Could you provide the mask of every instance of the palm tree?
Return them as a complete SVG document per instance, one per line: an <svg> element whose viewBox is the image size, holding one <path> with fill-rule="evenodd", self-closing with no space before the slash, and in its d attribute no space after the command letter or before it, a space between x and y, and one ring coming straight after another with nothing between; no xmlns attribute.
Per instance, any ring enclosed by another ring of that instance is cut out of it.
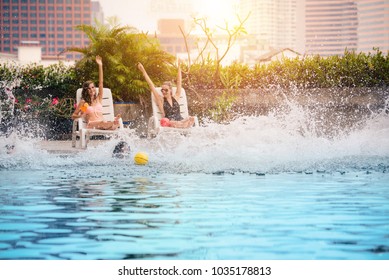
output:
<svg viewBox="0 0 389 280"><path fill-rule="evenodd" d="M148 87L137 67L137 63L140 62L150 69L150 75L152 75L156 82L168 79L174 71L174 68L165 66L174 63L174 57L162 50L158 41L144 33L139 33L135 28L127 26L121 26L117 21L115 17L108 20L108 24L96 23L96 26L86 25L80 25L75 27L86 34L90 41L89 45L81 48L73 47L66 50L69 51L83 53L83 58L76 63L76 72L81 83L86 80L97 80L98 75L95 63L95 56L99 55L103 58L104 76L104 85L112 90L114 99L120 101L139 101L146 92L148 93Z"/></svg>

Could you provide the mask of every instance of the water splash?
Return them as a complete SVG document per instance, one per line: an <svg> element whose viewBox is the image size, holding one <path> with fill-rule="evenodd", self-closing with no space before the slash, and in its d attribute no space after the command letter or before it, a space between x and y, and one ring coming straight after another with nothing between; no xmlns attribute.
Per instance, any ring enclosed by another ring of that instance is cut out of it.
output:
<svg viewBox="0 0 389 280"><path fill-rule="evenodd" d="M349 125L339 121L339 117L335 115L328 117L288 100L286 108L275 110L266 116L240 117L228 124L219 124L208 121L198 128L193 129L189 137L174 133L164 134L150 140L139 138L132 130L123 137L131 145L132 153L128 158L123 160L112 158L112 152L118 140L110 140L96 146L72 155L49 154L46 150L38 148L38 139L13 139L0 137L0 147L5 147L10 141L14 141L16 147L13 153L7 154L5 149L1 149L0 154L1 160L0 169L39 169L65 167L76 168L83 166L106 165L108 169L123 168L125 172L154 174L160 172L186 173L191 172L212 173L235 172L251 172L259 174L271 172L346 172L351 170L386 172L389 167L389 117L386 111L387 103L381 110L368 114ZM138 151L149 153L149 164L145 166L135 166L131 157Z"/></svg>
<svg viewBox="0 0 389 280"><path fill-rule="evenodd" d="M386 167L388 166L389 144L387 140L389 136L388 117L377 118L366 123L366 127L335 137L327 138L305 130L302 134L300 121L291 121L292 117L281 120L274 116L259 117L240 118L228 125L209 124L207 128L201 128L196 131L187 139L178 139L177 144L165 145L163 149L156 149L154 155L160 161L174 165L179 169L181 165L190 170L197 170L203 172L215 172L220 170L256 172L277 172L321 170L329 171L367 168L372 167L376 170L381 163ZM168 143L172 140L167 135L166 139L154 139L156 145L162 142Z"/></svg>

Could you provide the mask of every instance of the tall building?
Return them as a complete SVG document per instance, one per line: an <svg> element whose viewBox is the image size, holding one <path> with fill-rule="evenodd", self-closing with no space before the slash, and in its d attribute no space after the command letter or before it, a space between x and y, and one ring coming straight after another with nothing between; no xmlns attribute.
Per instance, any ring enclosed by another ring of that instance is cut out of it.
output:
<svg viewBox="0 0 389 280"><path fill-rule="evenodd" d="M91 1L92 20L92 25L96 25L97 22L102 23L104 23L104 13L101 5L100 2L96 1Z"/></svg>
<svg viewBox="0 0 389 280"><path fill-rule="evenodd" d="M193 8L192 1L188 0L150 0L150 13L154 15L157 18L161 18L161 14L164 17L176 17L180 15L186 18L186 17L192 13L193 13Z"/></svg>
<svg viewBox="0 0 389 280"><path fill-rule="evenodd" d="M278 49L285 48L297 49L298 44L297 40L298 36L297 0L240 0L240 14L243 18L250 14L248 20L245 25L247 30L250 35L254 35L258 40L264 42L268 48Z"/></svg>
<svg viewBox="0 0 389 280"><path fill-rule="evenodd" d="M358 11L356 1L344 0L306 0L306 18L305 22L306 28L306 54L319 54L322 56L326 56L343 54L346 48L349 50L356 50L358 45Z"/></svg>
<svg viewBox="0 0 389 280"><path fill-rule="evenodd" d="M374 48L378 48L384 52L389 51L389 0L269 0L240 0L241 17L251 14L246 26L249 34L254 35L264 48L273 48L278 49L287 47L304 54L318 54L322 56L342 55L346 49L367 52L371 52Z"/></svg>
<svg viewBox="0 0 389 280"><path fill-rule="evenodd" d="M365 52L372 52L373 48L378 48L382 51L385 52L389 51L389 0L359 0L356 1L358 10L358 51Z"/></svg>
<svg viewBox="0 0 389 280"><path fill-rule="evenodd" d="M154 17L157 23L157 33L156 35L163 49L167 52L174 55L187 52L185 41L182 32L187 33L187 29L193 21L190 15L194 14L194 8L191 0L149 0L149 14ZM189 38L187 42L189 49L193 48L193 40Z"/></svg>
<svg viewBox="0 0 389 280"><path fill-rule="evenodd" d="M185 21L182 19L160 19L158 22L158 34L157 38L158 38L162 48L167 52L174 55L178 53L186 52L185 41L181 31L182 29L185 33Z"/></svg>
<svg viewBox="0 0 389 280"><path fill-rule="evenodd" d="M0 52L7 53L16 54L19 46L26 42L37 42L42 49L42 58L58 57L67 47L82 47L90 43L82 31L75 31L75 26L82 24L86 24L90 25L92 23L91 0L0 0ZM77 59L81 54L65 53L67 59Z"/></svg>
<svg viewBox="0 0 389 280"><path fill-rule="evenodd" d="M149 15L155 18L155 22L157 23L157 30L160 31L161 25L161 21L166 21L162 25L166 25L167 20L173 20L172 25L175 19L183 20L185 27L189 27L192 21L192 16L195 10L191 0L149 0Z"/></svg>

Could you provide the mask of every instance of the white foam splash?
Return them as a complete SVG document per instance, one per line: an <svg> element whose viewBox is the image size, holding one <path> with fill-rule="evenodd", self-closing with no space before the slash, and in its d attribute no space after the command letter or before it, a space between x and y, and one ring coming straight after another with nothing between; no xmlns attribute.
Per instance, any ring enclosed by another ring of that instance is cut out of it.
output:
<svg viewBox="0 0 389 280"><path fill-rule="evenodd" d="M389 118L383 117L369 121L364 128L329 138L317 136L313 133L301 133L301 124L297 122L290 122L291 118L281 120L273 116L265 117L246 117L238 119L228 125L210 124L206 127L197 129L186 139L179 138L173 142L172 138L163 139L157 138L152 141L167 143L160 150L156 149L153 153L155 160L171 164L189 166L194 170L213 172L219 170L240 170L252 172L276 170L277 171L320 169L334 168L333 162L343 161L351 167L356 165L356 161L363 159L370 162L373 157L389 157Z"/></svg>
<svg viewBox="0 0 389 280"><path fill-rule="evenodd" d="M118 140L111 140L95 147L91 147L75 155L66 156L49 153L33 144L38 140L14 139L15 151L11 154L7 154L4 149L0 151L1 162L0 169L31 168L43 168L63 166L98 165L107 165L107 169L124 165L133 166L132 156L137 152L142 151L149 155L149 164L143 168L149 172L216 172L220 171L269 172L309 171L322 170L327 171L356 169L360 170L371 169L384 172L389 168L389 115L382 113L367 117L361 124L344 132L341 127L335 128L336 134L329 137L318 133L314 122L310 118L310 114L297 106L291 106L287 113L275 113L267 116L251 117L241 117L226 125L209 122L198 128L193 129L189 137L176 134L165 134L150 140L137 137L133 131L125 137L132 149L132 153L129 158L121 160L112 158L112 152ZM2 148L11 140L7 138L0 137L0 147Z"/></svg>

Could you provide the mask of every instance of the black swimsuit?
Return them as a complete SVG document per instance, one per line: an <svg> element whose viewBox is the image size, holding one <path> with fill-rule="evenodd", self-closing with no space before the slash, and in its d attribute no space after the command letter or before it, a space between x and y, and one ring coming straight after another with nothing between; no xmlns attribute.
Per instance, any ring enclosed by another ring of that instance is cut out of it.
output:
<svg viewBox="0 0 389 280"><path fill-rule="evenodd" d="M180 106L179 104L173 96L172 98L172 106L170 106L170 105L166 98L164 98L163 108L165 113L165 117L169 119L170 120L179 121L183 120L183 118L180 113Z"/></svg>

